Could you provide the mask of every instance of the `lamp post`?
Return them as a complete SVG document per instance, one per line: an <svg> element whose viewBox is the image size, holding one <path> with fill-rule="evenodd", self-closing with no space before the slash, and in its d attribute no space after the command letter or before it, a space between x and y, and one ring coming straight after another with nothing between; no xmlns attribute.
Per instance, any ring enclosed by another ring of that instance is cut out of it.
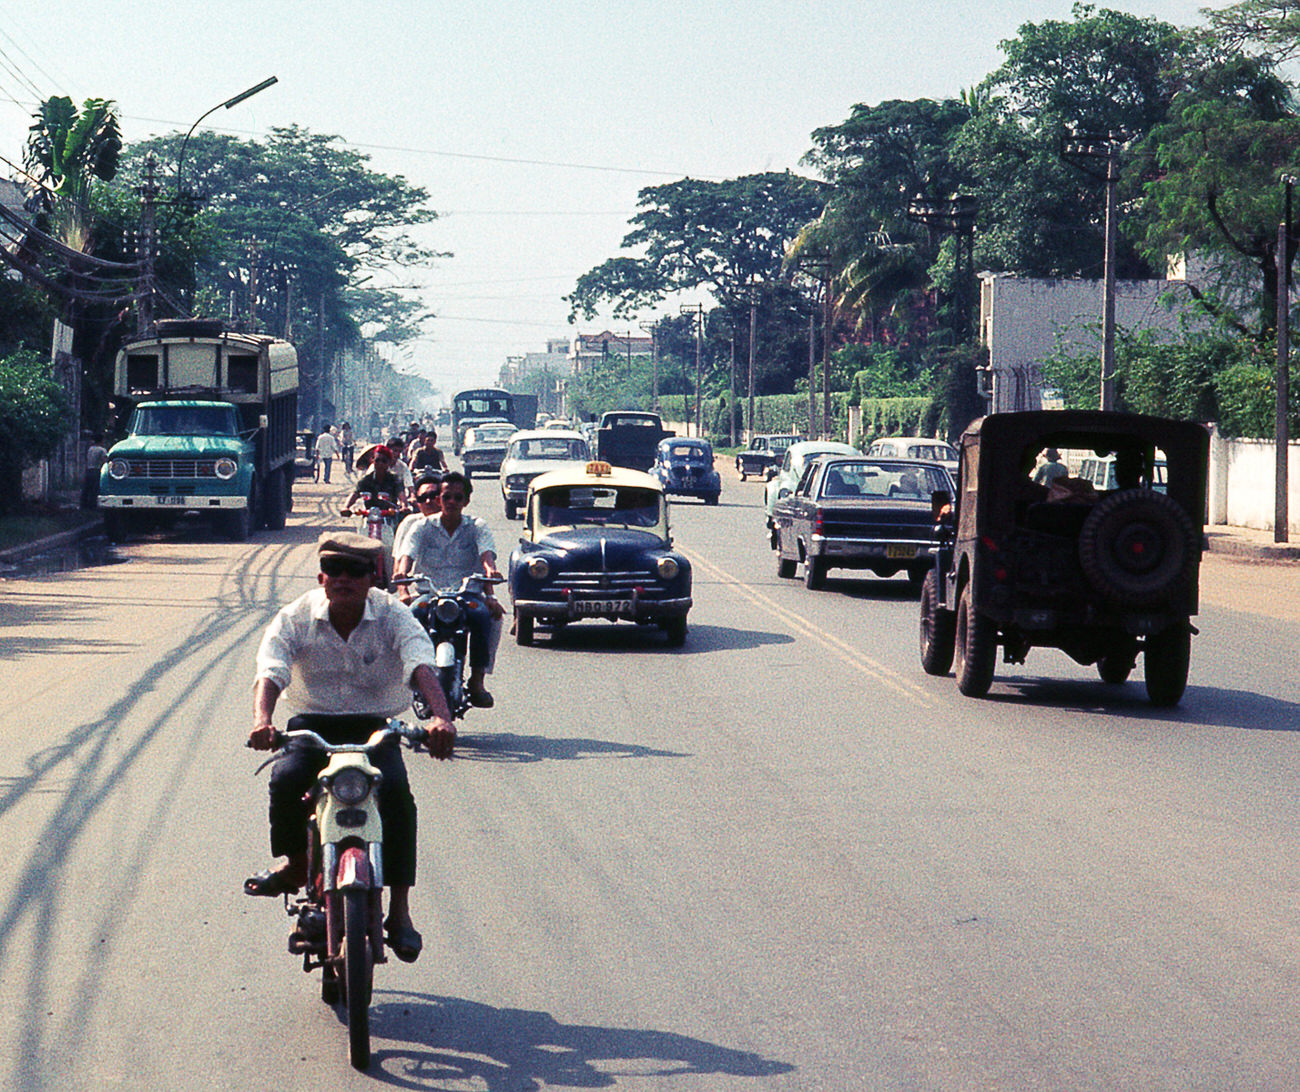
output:
<svg viewBox="0 0 1300 1092"><path fill-rule="evenodd" d="M182 142L177 161L176 174L176 193L178 197L181 193L181 182L183 162L188 143L193 133L199 124L217 110L222 108L229 109L262 91L278 82L278 77L272 76L236 95L216 105L201 115L190 128Z"/></svg>
<svg viewBox="0 0 1300 1092"><path fill-rule="evenodd" d="M954 340L960 342L970 336L970 318L969 295L970 283L973 279L973 240L978 200L973 195L957 194L945 199L934 199L918 194L907 204L906 215L909 220L923 224L933 233L950 234L957 238L958 254L957 268L960 276L962 267L962 244L965 240L965 273L957 299L957 316L954 325Z"/></svg>

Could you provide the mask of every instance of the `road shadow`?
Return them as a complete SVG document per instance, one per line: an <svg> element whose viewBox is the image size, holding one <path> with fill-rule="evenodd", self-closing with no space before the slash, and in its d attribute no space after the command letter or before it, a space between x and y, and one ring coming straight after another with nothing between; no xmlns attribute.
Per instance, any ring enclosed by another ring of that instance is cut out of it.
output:
<svg viewBox="0 0 1300 1092"><path fill-rule="evenodd" d="M668 751L637 745L582 738L557 738L509 733L459 733L456 742L456 757L473 761L505 763L532 763L548 760L579 760L603 758L623 759L634 758L690 758L690 753Z"/></svg>
<svg viewBox="0 0 1300 1092"><path fill-rule="evenodd" d="M615 1086L619 1075L633 1074L642 1079L724 1075L738 1079L769 1077L794 1071L793 1065L672 1032L563 1023L544 1012L496 1007L455 998L377 991L371 1010L372 1036L410 1044L373 1052L369 1076L381 1083L408 1089L484 1088L489 1092L538 1092L546 1088L606 1088Z"/></svg>
<svg viewBox="0 0 1300 1092"><path fill-rule="evenodd" d="M1172 708L1158 708L1150 705L1142 681L1132 680L1119 686L1090 680L1025 677L1010 679L995 678L994 689L985 700L1005 704L1026 702L1063 710L1193 726L1275 731L1300 731L1300 703L1235 689L1189 685L1179 705Z"/></svg>
<svg viewBox="0 0 1300 1092"><path fill-rule="evenodd" d="M733 650L755 649L766 645L789 644L795 639L788 634L690 623L685 645L679 648L669 648L662 632L655 627L597 624L570 625L557 629L538 628L536 648L550 647L572 651L596 651L607 654L661 652L667 655L676 655Z"/></svg>

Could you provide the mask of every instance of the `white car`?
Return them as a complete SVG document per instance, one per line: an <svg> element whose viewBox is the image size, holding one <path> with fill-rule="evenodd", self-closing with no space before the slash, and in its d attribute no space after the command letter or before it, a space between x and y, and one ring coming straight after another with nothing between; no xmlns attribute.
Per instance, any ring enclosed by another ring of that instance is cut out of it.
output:
<svg viewBox="0 0 1300 1092"><path fill-rule="evenodd" d="M511 423L483 423L467 430L461 454L463 469L467 477L472 478L474 473L497 473L499 469L511 438L518 429Z"/></svg>
<svg viewBox="0 0 1300 1092"><path fill-rule="evenodd" d="M885 437L873 441L866 451L868 457L907 458L941 463L953 476L957 474L959 456L957 450L951 445L938 439L922 437Z"/></svg>
<svg viewBox="0 0 1300 1092"><path fill-rule="evenodd" d="M514 433L500 467L499 478L507 519L515 519L524 505L532 479L543 473L574 465L583 466L592 458L587 442L581 434L575 431L545 428Z"/></svg>
<svg viewBox="0 0 1300 1092"><path fill-rule="evenodd" d="M773 548L776 548L773 518L773 506L777 500L793 493L809 459L819 454L860 455L860 451L848 444L832 441L799 441L792 444L786 449L779 468L775 476L766 482L765 495L766 524L772 539Z"/></svg>

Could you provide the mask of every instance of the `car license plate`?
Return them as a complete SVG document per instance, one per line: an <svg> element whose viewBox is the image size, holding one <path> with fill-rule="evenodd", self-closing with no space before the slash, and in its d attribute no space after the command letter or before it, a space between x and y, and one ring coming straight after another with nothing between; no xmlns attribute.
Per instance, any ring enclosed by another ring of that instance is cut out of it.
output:
<svg viewBox="0 0 1300 1092"><path fill-rule="evenodd" d="M611 614L631 611L632 605L631 600L574 600L572 605L575 614Z"/></svg>
<svg viewBox="0 0 1300 1092"><path fill-rule="evenodd" d="M886 557L892 559L911 559L916 556L917 550L916 546L906 545L888 545L886 548Z"/></svg>
<svg viewBox="0 0 1300 1092"><path fill-rule="evenodd" d="M182 506L187 503L187 498L182 495L163 495L158 498L158 503L162 505L169 505Z"/></svg>

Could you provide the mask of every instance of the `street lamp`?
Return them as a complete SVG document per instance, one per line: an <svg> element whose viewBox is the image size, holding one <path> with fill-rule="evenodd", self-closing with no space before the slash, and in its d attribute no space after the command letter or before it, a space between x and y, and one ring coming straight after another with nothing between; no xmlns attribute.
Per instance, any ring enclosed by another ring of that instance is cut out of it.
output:
<svg viewBox="0 0 1300 1092"><path fill-rule="evenodd" d="M188 143L193 133L199 124L217 110L222 108L229 109L278 82L278 78L273 76L266 79L231 98L219 103L201 115L190 128L182 143L177 162L176 175L176 195L180 195L183 162Z"/></svg>

